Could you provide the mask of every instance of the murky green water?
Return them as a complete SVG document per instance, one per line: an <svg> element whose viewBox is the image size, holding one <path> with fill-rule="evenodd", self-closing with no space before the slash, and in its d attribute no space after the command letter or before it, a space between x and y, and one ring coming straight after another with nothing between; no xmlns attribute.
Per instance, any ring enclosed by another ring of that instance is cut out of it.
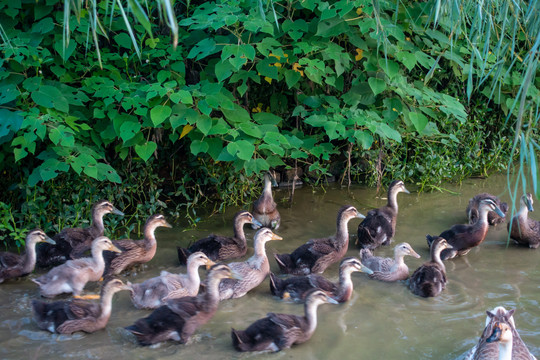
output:
<svg viewBox="0 0 540 360"><path fill-rule="evenodd" d="M265 354L264 358L287 359L291 358L312 359L457 359L475 344L482 331L486 310L499 305L516 309L515 320L521 336L535 355L540 357L540 251L506 245L507 232L505 224L489 231L486 241L463 258L447 262L448 287L438 298L424 299L415 296L401 283L384 283L371 280L364 274L353 273L355 289L351 301L341 305L322 305L319 309L319 327L309 342L277 354ZM122 329L150 312L135 309L131 304L128 293L120 292L115 297L112 314L107 329L93 334L55 335L39 330L31 319L30 301L39 297L38 288L26 279L0 285L0 359L43 359L47 358L110 359L119 357L133 359L211 359L254 358L262 355L236 353L231 344L230 327L244 328L268 312L302 313L302 305L283 302L271 297L267 280L243 298L222 302L216 316L198 331L191 344L183 345L168 343L153 348L141 347ZM427 233L436 235L456 223L465 222L465 211L469 198L480 192L488 191L509 201L504 175L485 180L468 180L461 187L448 185L447 189L457 193L414 194L414 185L407 185L412 194L399 194L398 199L400 210L394 243L406 241L421 255L421 259L405 258L411 272L429 258L425 237ZM278 232L285 241L267 243L267 252L289 252L309 239L334 234L337 208L345 204L355 205L364 215L369 209L385 204L385 200L376 198L374 189L355 187L350 192L335 185L322 192L307 187L296 190L292 208L281 206L282 224ZM185 272L185 268L177 267L176 245L185 245L209 233L232 234L231 218L238 209L231 208L224 214L207 219L195 230L184 231L181 225L157 231L158 251L156 257L139 273L122 277L135 283L157 275L162 270ZM337 280L337 264L326 270L326 276ZM276 190L275 199L289 198L288 190ZM377 250L378 255L392 256L392 246ZM350 221L349 229L354 236L360 219ZM357 250L351 247L347 255L356 256ZM252 239L253 231L246 226L248 239ZM272 270L277 271L276 263L271 259ZM93 283L86 290L98 289Z"/></svg>

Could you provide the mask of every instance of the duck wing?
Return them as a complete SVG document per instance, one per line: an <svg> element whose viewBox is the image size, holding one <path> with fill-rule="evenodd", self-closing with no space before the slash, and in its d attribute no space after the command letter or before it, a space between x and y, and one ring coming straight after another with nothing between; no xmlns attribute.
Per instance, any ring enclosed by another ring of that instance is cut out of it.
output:
<svg viewBox="0 0 540 360"><path fill-rule="evenodd" d="M9 252L0 252L0 271L4 268L11 268L19 265L23 263L24 259L25 258L21 255L16 254Z"/></svg>

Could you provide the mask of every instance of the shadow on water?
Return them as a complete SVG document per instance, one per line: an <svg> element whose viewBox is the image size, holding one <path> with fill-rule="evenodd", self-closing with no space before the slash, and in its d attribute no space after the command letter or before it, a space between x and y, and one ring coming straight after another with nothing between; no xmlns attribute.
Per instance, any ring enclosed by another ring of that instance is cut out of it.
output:
<svg viewBox="0 0 540 360"><path fill-rule="evenodd" d="M188 346L169 343L153 347L140 347L123 328L150 312L134 309L126 292L116 294L113 304L113 312L107 329L93 334L53 335L39 330L31 318L30 302L40 296L36 286L27 279L0 284L0 359L41 359L50 358L111 359L117 357L133 359L225 359L284 358L321 359L328 358L357 359L458 359L475 344L483 329L485 311L499 305L516 309L515 318L520 335L536 356L540 356L540 260L540 250L531 250L506 243L507 236L506 225L490 228L486 241L466 256L446 263L449 283L447 289L436 299L423 299L412 295L404 283L384 283L371 280L363 273L353 274L355 289L352 299L347 303L339 305L324 305L319 308L319 325L310 342L276 354L243 354L235 352L231 345L230 327L242 329L268 312L302 313L302 305L280 301L270 295L267 280L244 298L222 302L216 316L199 330ZM420 255L421 259L405 258L411 272L429 258L425 234L437 235L454 224L466 222L465 211L469 198L478 193L488 191L509 202L504 176L494 176L487 180L468 180L461 186L448 186L455 193L429 193L415 194L413 186L407 185L412 195L400 194L398 200L400 210L394 244L407 240ZM277 233L285 240L266 244L272 270L278 271L272 257L273 252L290 252L309 239L334 234L337 209L344 204L354 205L363 213L385 204L385 197L377 197L373 189L354 187L347 191L335 185L328 188L326 192L314 191L310 188L297 189L292 207L281 206L282 225ZM138 282L158 275L161 270L185 272L185 268L178 266L175 246L185 245L210 233L232 234L231 218L238 209L231 208L225 214L206 219L197 229L186 231L178 224L171 230L158 230L158 251L155 258L140 271L123 276L127 281ZM325 276L337 281L337 264L326 270ZM289 198L288 190L277 190L274 195L277 201ZM349 227L353 244L359 220L352 220ZM392 256L392 246L376 250L378 256ZM246 232L250 244L254 232L246 225ZM357 251L352 245L347 255L356 257ZM97 290L97 284L88 284L87 291Z"/></svg>

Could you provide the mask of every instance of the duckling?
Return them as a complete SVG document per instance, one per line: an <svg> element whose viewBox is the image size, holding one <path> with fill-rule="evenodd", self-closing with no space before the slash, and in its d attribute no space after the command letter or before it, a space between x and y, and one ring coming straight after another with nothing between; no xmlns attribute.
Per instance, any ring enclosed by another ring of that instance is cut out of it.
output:
<svg viewBox="0 0 540 360"><path fill-rule="evenodd" d="M503 307L499 306L490 311L486 311L487 315L484 330L477 344L466 355L464 360L492 360L496 359L503 360L536 360L527 347L517 332L513 316L515 309L507 310Z"/></svg>
<svg viewBox="0 0 540 360"><path fill-rule="evenodd" d="M420 259L420 255L417 254L408 243L404 242L395 246L394 251L394 258L385 258L374 256L369 249L361 249L359 255L362 261L367 267L371 269L373 273L369 275L370 278L382 281L393 282L401 280L405 280L409 278L409 271L408 267L404 262L404 256L409 255Z"/></svg>
<svg viewBox="0 0 540 360"><path fill-rule="evenodd" d="M264 188L260 197L253 203L252 210L253 215L263 226L268 227L274 230L278 229L280 225L280 215L272 195L272 186L277 186L275 179L268 171L264 176ZM258 225L252 223L252 228L257 229Z"/></svg>
<svg viewBox="0 0 540 360"><path fill-rule="evenodd" d="M148 218L144 227L144 238L141 240L132 240L128 239L115 241L113 242L116 247L122 250L120 254L105 253L106 269L104 274L108 276L120 274L125 269L134 265L146 263L152 259L156 253L157 245L156 239L154 234L157 227L165 227L169 228L173 227L165 220L164 215L156 214Z"/></svg>
<svg viewBox="0 0 540 360"><path fill-rule="evenodd" d="M46 242L53 245L56 243L51 239L40 229L35 229L28 232L25 242L26 250L24 254L20 255L8 252L0 252L0 284L6 280L17 278L27 275L33 271L36 263L36 244L42 242Z"/></svg>
<svg viewBox="0 0 540 360"><path fill-rule="evenodd" d="M162 271L160 276L149 279L139 284L132 284L128 281L128 286L131 292L131 299L135 307L142 309L154 309L165 304L166 300L188 296L195 296L199 293L200 279L198 268L202 265L206 265L208 270L214 263L203 252L195 252L188 257L187 274L173 274L166 271Z"/></svg>
<svg viewBox="0 0 540 360"><path fill-rule="evenodd" d="M252 214L246 211L239 211L234 218L234 237L228 237L212 234L205 238L199 240L187 248L177 247L180 264L185 265L190 254L197 251L203 252L213 261L220 261L244 256L247 251L247 244L243 228L245 224L252 224L258 227L263 226L253 216Z"/></svg>
<svg viewBox="0 0 540 360"><path fill-rule="evenodd" d="M239 330L231 329L231 334L233 345L237 351L271 351L276 352L290 347L294 344L299 344L305 342L311 338L317 326L317 309L320 304L327 303L338 304L335 300L328 296L321 289L314 289L307 294L304 309L304 316L293 315L289 314L268 313L266 317L258 320L253 323L245 330Z"/></svg>
<svg viewBox="0 0 540 360"><path fill-rule="evenodd" d="M516 243L536 249L540 244L540 222L532 219L528 219L528 212L533 210L533 198L530 193L522 196L520 200L520 208L517 214L513 218L511 222L506 225L512 239L516 241Z"/></svg>
<svg viewBox="0 0 540 360"><path fill-rule="evenodd" d="M93 240L98 237L104 235L103 215L110 213L122 216L124 215L121 211L115 208L113 204L105 200L99 200L92 208L92 217L91 226L84 228L65 228L59 233L52 237L56 243L55 245L41 244L37 246L37 267L49 267L61 264L71 259L76 259L82 257L86 251L90 250Z"/></svg>
<svg viewBox="0 0 540 360"><path fill-rule="evenodd" d="M234 276L229 267L222 264L217 264L212 267L205 282L206 286L206 292L200 294L195 297L185 297L168 300L166 304L153 311L149 316L140 319L126 329L133 333L141 345L149 345L170 340L186 343L194 332L201 326L210 320L216 312L219 302L219 284L222 279L230 278Z"/></svg>
<svg viewBox="0 0 540 360"><path fill-rule="evenodd" d="M494 211L500 216L504 218L505 216L492 199L484 199L480 201L479 212L479 219L474 225L462 224L454 225L448 230L442 232L439 236L445 238L452 247L451 249L444 250L441 255L441 259L444 260L450 259L459 256L466 255L472 248L481 244L486 237L489 226L487 218L489 211ZM429 247L432 239L437 237L426 236Z"/></svg>
<svg viewBox="0 0 540 360"><path fill-rule="evenodd" d="M52 333L69 334L79 331L90 333L103 329L107 324L111 314L112 304L112 298L115 293L122 290L130 290L120 279L112 279L103 285L101 290L100 303L91 302L86 300L74 299L67 301L60 301L49 303L37 300L32 301L33 316L39 328L43 330L47 330Z"/></svg>
<svg viewBox="0 0 540 360"><path fill-rule="evenodd" d="M382 245L389 245L395 233L396 223L398 211L397 194L401 192L409 194L409 192L405 187L404 183L400 180L396 180L391 183L388 189L388 202L386 206L376 209L370 210L365 218L358 227L358 237L356 241L357 247L362 248L374 249Z"/></svg>
<svg viewBox="0 0 540 360"><path fill-rule="evenodd" d="M247 292L256 287L263 281L270 272L270 265L266 254L265 247L266 242L273 240L282 240L282 237L275 234L268 228L262 228L255 233L254 242L254 254L246 262L236 262L227 264L232 270L242 278L240 279L225 279L219 284L220 300L243 297Z"/></svg>
<svg viewBox="0 0 540 360"><path fill-rule="evenodd" d="M292 277L285 279L281 279L270 272L270 289L272 294L283 299L290 298L297 300L304 301L308 292L313 289L321 289L333 299L340 303L348 301L352 295L353 289L353 283L351 279L352 272L365 272L369 274L374 273L370 269L363 265L357 258L352 257L348 257L341 260L339 271L339 281L337 285L321 275L313 274Z"/></svg>
<svg viewBox="0 0 540 360"><path fill-rule="evenodd" d="M479 208L481 200L486 199L491 199L499 208L506 216L508 209L508 205L506 202L502 202L497 196L492 195L488 193L482 193L477 195L470 199L466 210L467 216L469 220L469 224L473 224L477 222L479 218ZM499 216L496 212L492 211L488 211L488 221L489 225L495 225L504 222L504 217Z"/></svg>
<svg viewBox="0 0 540 360"><path fill-rule="evenodd" d="M40 294L45 297L52 297L64 293L72 293L79 296L88 281L98 281L103 275L105 264L103 257L103 251L106 250L117 252L121 252L121 250L114 246L109 238L102 236L97 238L93 241L91 250L92 254L92 258L83 258L69 261L52 269L46 274L35 279L31 279L40 287Z"/></svg>
<svg viewBox="0 0 540 360"><path fill-rule="evenodd" d="M287 273L295 275L306 275L310 273L322 273L327 267L341 259L347 251L349 243L348 222L353 218L364 218L364 215L361 214L352 206L347 205L340 208L337 217L337 227L336 234L330 237L316 239L312 239L299 247L290 254L275 254L274 256L280 269L283 273Z"/></svg>
<svg viewBox="0 0 540 360"><path fill-rule="evenodd" d="M445 288L447 281L445 267L440 257L441 252L445 249L451 249L452 247L443 237L436 237L431 240L431 246L430 250L431 260L425 263L417 269L415 271L411 277L409 284L411 291L415 294L422 297L433 297L438 295Z"/></svg>

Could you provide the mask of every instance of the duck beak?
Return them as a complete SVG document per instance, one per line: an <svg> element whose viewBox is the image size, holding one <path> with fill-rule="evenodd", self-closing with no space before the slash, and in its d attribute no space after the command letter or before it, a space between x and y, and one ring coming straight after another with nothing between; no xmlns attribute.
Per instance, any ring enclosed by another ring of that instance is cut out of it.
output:
<svg viewBox="0 0 540 360"><path fill-rule="evenodd" d="M526 205L528 209L529 212L533 212L534 210L533 205L529 199L526 199Z"/></svg>
<svg viewBox="0 0 540 360"><path fill-rule="evenodd" d="M420 258L420 255L417 253L411 248L410 251L409 255L414 257L416 258Z"/></svg>
<svg viewBox="0 0 540 360"><path fill-rule="evenodd" d="M402 189L402 193L403 192L407 194L411 194L410 193L403 185Z"/></svg>
<svg viewBox="0 0 540 360"><path fill-rule="evenodd" d="M56 245L56 242L54 240L47 236L43 241L44 242L46 242L53 245Z"/></svg>
<svg viewBox="0 0 540 360"><path fill-rule="evenodd" d="M216 264L215 262L210 259L208 259L205 265L206 266L206 270L209 270L212 266Z"/></svg>
<svg viewBox="0 0 540 360"><path fill-rule="evenodd" d="M241 274L233 270L231 270L231 273L230 278L238 280L243 280L244 278Z"/></svg>
<svg viewBox="0 0 540 360"><path fill-rule="evenodd" d="M501 211L499 207L496 206L494 210L500 217L505 218L505 214Z"/></svg>
<svg viewBox="0 0 540 360"><path fill-rule="evenodd" d="M117 247L115 245L111 244L111 246L108 246L110 247L105 250L116 252L119 253L122 253L122 250L121 250Z"/></svg>
<svg viewBox="0 0 540 360"><path fill-rule="evenodd" d="M339 304L336 300L328 296L327 295L326 301L331 304Z"/></svg>
<svg viewBox="0 0 540 360"><path fill-rule="evenodd" d="M356 217L362 219L366 218L365 217L364 215L359 212L357 212Z"/></svg>
<svg viewBox="0 0 540 360"><path fill-rule="evenodd" d="M282 240L284 239L280 236L274 233L273 234L271 238L271 240Z"/></svg>
<svg viewBox="0 0 540 360"><path fill-rule="evenodd" d="M359 270L359 271L369 274L373 274L373 271L369 268L362 264Z"/></svg>
<svg viewBox="0 0 540 360"><path fill-rule="evenodd" d="M252 219L251 224L255 225L257 228L257 229L262 227L262 223L260 223L257 219L253 218Z"/></svg>
<svg viewBox="0 0 540 360"><path fill-rule="evenodd" d="M172 225L165 220L164 220L162 224L162 226L168 228L172 228Z"/></svg>
<svg viewBox="0 0 540 360"><path fill-rule="evenodd" d="M120 216L124 216L125 214L116 208L113 208L112 213Z"/></svg>

